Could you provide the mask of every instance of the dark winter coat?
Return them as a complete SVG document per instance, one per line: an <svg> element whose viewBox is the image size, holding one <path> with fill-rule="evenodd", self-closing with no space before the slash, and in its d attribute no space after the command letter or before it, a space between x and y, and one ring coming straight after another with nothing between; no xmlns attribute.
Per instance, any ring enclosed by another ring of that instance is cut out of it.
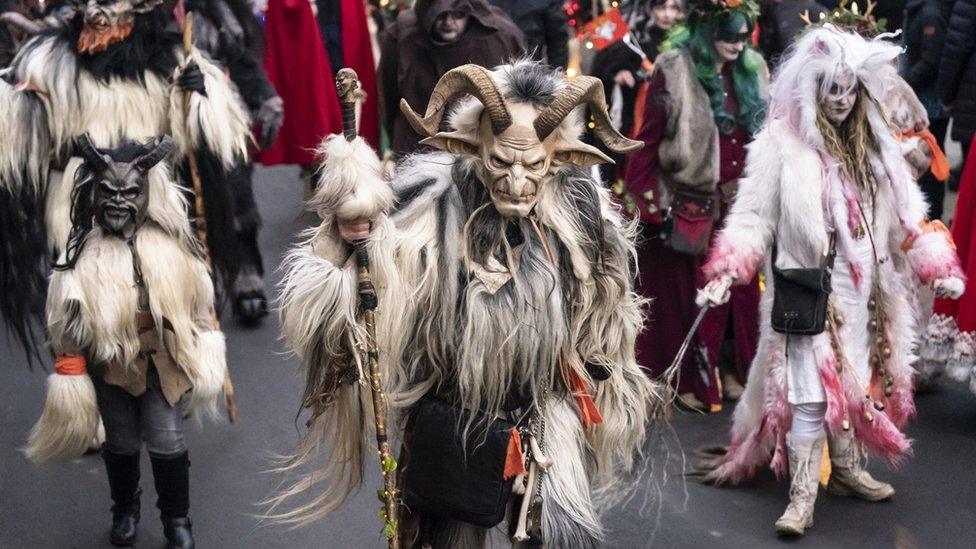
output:
<svg viewBox="0 0 976 549"><path fill-rule="evenodd" d="M528 50L537 59L544 60L553 67L565 68L568 62L568 23L563 0L489 0L491 4L502 9L524 33Z"/></svg>
<svg viewBox="0 0 976 549"><path fill-rule="evenodd" d="M976 0L956 0L949 19L936 88L939 99L945 104L951 104L953 121L952 138L968 143L976 132Z"/></svg>
<svg viewBox="0 0 976 549"><path fill-rule="evenodd" d="M379 69L381 94L383 103L383 122L391 138L391 150L399 156L416 151L421 136L413 130L399 109L400 98L404 98L415 111L423 113L434 87L441 76L449 70L465 64L472 63L491 68L522 55L526 51L522 32L500 9L489 5L486 0L418 0L414 8L401 12L383 44ZM440 14L453 10L465 11L471 17L464 35L458 40L449 44L435 42L432 38L434 23Z"/></svg>
<svg viewBox="0 0 976 549"><path fill-rule="evenodd" d="M943 12L941 0L909 0L906 6L903 24L903 37L906 53L903 58L902 75L905 80L913 89L925 107L930 119L941 118L941 111L935 92L935 82L938 76L947 23L947 16Z"/></svg>
<svg viewBox="0 0 976 549"><path fill-rule="evenodd" d="M759 23L760 32L758 45L771 67L775 66L779 61L783 53L791 44L799 32L806 27L801 15L808 11L810 19L816 21L821 13L826 13L827 9L820 3L814 0L762 0L760 4L761 12Z"/></svg>

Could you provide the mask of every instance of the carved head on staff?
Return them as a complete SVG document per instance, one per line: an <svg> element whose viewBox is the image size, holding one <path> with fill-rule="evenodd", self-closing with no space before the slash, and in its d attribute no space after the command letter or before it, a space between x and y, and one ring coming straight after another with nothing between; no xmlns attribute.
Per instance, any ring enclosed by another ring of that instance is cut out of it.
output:
<svg viewBox="0 0 976 549"><path fill-rule="evenodd" d="M480 176L498 212L507 217L526 217L537 205L540 189L551 182L551 176L559 166L569 163L585 167L613 161L597 148L579 140L584 128L582 114L587 107L590 112L593 132L610 151L623 154L640 148L643 144L623 137L610 123L603 88L599 79L583 76L567 81L562 75L534 62L521 61L491 70L475 65L466 65L447 72L435 86L424 115L420 116L402 99L401 109L415 131L426 137L421 143L440 150L472 157L479 163ZM454 100L468 94L472 99L463 100L451 116L451 130L440 131L444 116Z"/></svg>

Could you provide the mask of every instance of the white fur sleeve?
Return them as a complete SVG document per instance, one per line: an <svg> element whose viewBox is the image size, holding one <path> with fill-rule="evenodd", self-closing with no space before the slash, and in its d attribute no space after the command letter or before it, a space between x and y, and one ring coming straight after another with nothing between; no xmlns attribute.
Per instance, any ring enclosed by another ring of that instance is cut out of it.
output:
<svg viewBox="0 0 976 549"><path fill-rule="evenodd" d="M709 254L709 259L703 269L708 280L725 275L732 277L735 281L744 283L751 280L764 256L773 242L779 210L782 159L779 147L771 128L767 127L759 133L749 146L744 176L740 179L736 198Z"/></svg>
<svg viewBox="0 0 976 549"><path fill-rule="evenodd" d="M345 268L343 256L348 256L330 218L311 232L305 240L288 252L282 265L284 275L279 285L278 310L282 334L289 347L306 365L324 356L341 356L347 352L348 332L356 326L357 284L355 267Z"/></svg>
<svg viewBox="0 0 976 549"><path fill-rule="evenodd" d="M937 231L923 232L912 240L906 254L911 267L922 283L931 284L937 280L952 277L958 278L964 281L965 277L950 233L936 230ZM926 213L926 202L918 185L913 179L909 179L909 187L907 195L909 213L906 217L924 222ZM909 238L909 232L896 223L891 234L891 249L896 250Z"/></svg>
<svg viewBox="0 0 976 549"><path fill-rule="evenodd" d="M47 112L40 97L44 91L44 82L32 77L32 73L49 49L42 46L26 50L14 61L14 65L0 72L0 150L0 187L15 192L26 185L39 189L46 180L48 168L51 160L52 140L47 122ZM8 79L16 83L9 84Z"/></svg>
<svg viewBox="0 0 976 549"><path fill-rule="evenodd" d="M198 50L194 49L189 57L198 64L203 75L206 94L191 93L189 115L183 110L184 92L175 82L180 73L180 66L174 71L170 97L171 133L178 152L186 154L188 136L195 149L205 147L218 156L226 169L247 155L248 142L251 138L250 123L242 102L223 71ZM187 132L187 120L191 121ZM185 57L180 53L180 60Z"/></svg>

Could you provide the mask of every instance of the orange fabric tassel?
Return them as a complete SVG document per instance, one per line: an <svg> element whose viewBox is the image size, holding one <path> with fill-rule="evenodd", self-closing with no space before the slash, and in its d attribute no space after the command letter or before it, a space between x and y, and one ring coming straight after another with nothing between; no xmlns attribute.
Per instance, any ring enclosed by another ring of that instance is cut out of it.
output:
<svg viewBox="0 0 976 549"><path fill-rule="evenodd" d="M517 476L527 474L524 464L524 459L522 451L521 437L518 429L513 427L508 445L503 475L506 480Z"/></svg>
<svg viewBox="0 0 976 549"><path fill-rule="evenodd" d="M596 407L594 400L588 391L588 387L584 379L574 370L570 372L571 378L571 389L579 407L580 414L580 418L585 430L589 431L592 426L603 422L602 416Z"/></svg>
<svg viewBox="0 0 976 549"><path fill-rule="evenodd" d="M950 174L950 166L947 158L931 131L927 128L920 131L913 130L903 133L904 137L918 137L927 143L931 151L931 165L930 170L933 176L939 181L943 182L947 180Z"/></svg>
<svg viewBox="0 0 976 549"><path fill-rule="evenodd" d="M86 361L84 357L80 355L59 355L55 361L55 369L58 374L63 375L83 375L87 373L86 366Z"/></svg>

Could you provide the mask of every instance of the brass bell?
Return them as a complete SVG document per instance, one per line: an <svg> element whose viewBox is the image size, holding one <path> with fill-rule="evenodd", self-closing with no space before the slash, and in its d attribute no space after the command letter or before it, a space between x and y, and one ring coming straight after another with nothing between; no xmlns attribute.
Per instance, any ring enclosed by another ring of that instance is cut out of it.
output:
<svg viewBox="0 0 976 549"><path fill-rule="evenodd" d="M851 427L849 419L843 419L841 423L842 430L847 431L849 431Z"/></svg>
<svg viewBox="0 0 976 549"><path fill-rule="evenodd" d="M885 410L885 404L882 402L877 400L872 402L875 409L880 412Z"/></svg>
<svg viewBox="0 0 976 549"><path fill-rule="evenodd" d="M876 330L878 326L878 322L877 321L872 319L869 323L870 326L872 330Z"/></svg>
<svg viewBox="0 0 976 549"><path fill-rule="evenodd" d="M884 390L884 393L886 397L891 397L893 393L893 391L891 385L887 385Z"/></svg>
<svg viewBox="0 0 976 549"><path fill-rule="evenodd" d="M890 347L889 346L885 346L882 350L883 354L886 359L891 357L892 351Z"/></svg>
<svg viewBox="0 0 976 549"><path fill-rule="evenodd" d="M876 300L873 298L871 298L868 303L868 306L869 310L873 310L876 308L877 304Z"/></svg>
<svg viewBox="0 0 976 549"><path fill-rule="evenodd" d="M846 321L845 317L841 314L839 313L835 313L834 316L835 323L839 326L843 326L844 325Z"/></svg>
<svg viewBox="0 0 976 549"><path fill-rule="evenodd" d="M876 354L872 354L870 361L873 366L877 366L881 361L880 357Z"/></svg>
<svg viewBox="0 0 976 549"><path fill-rule="evenodd" d="M874 417L872 413L870 411L866 410L864 412L864 418L867 422L871 423L874 421Z"/></svg>

